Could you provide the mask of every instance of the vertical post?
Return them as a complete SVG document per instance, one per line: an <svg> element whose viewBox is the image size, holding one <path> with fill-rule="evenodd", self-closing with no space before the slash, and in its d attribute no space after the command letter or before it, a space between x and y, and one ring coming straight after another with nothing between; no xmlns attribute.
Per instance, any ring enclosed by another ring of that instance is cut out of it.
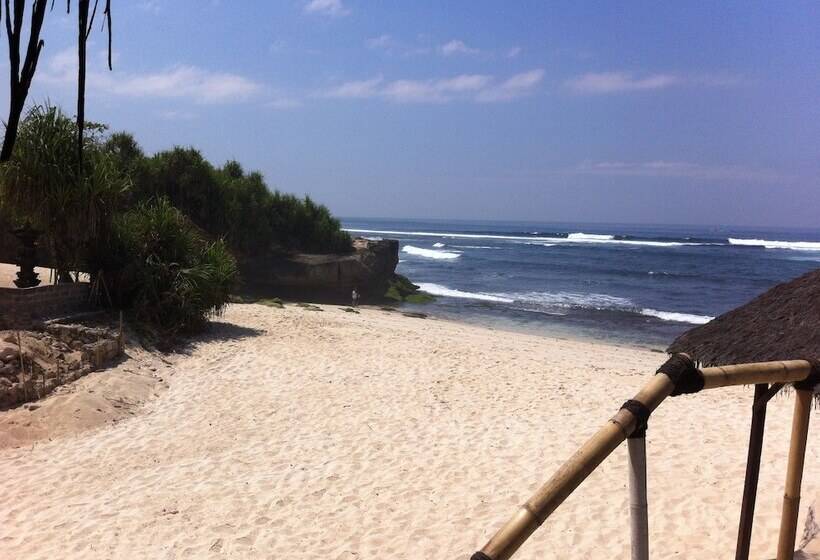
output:
<svg viewBox="0 0 820 560"><path fill-rule="evenodd" d="M628 437L629 471L630 513L631 535L631 560L649 560L648 527L647 485L646 462L646 443L645 432L636 437Z"/></svg>
<svg viewBox="0 0 820 560"><path fill-rule="evenodd" d="M767 402L764 398L768 388L767 384L756 384L755 389L746 470L739 526L735 560L748 560L753 526L754 514L758 485L767 406Z"/></svg>
<svg viewBox="0 0 820 560"><path fill-rule="evenodd" d="M785 490L778 546L777 560L793 560L795 542L799 509L800 494L812 400L813 396L813 391L809 389L797 389L793 420Z"/></svg>
<svg viewBox="0 0 820 560"><path fill-rule="evenodd" d="M121 309L119 312L119 330L118 337L119 353L122 354L124 347L123 319L123 313Z"/></svg>

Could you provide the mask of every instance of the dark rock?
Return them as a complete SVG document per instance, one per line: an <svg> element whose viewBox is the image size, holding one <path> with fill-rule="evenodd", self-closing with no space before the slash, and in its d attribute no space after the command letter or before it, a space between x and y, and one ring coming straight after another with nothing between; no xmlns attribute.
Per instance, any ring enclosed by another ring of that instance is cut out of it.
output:
<svg viewBox="0 0 820 560"><path fill-rule="evenodd" d="M240 263L245 288L251 292L262 294L273 294L291 299L303 299L322 302L349 303L353 289L358 291L363 301L380 301L394 275L398 260L399 243L395 240L374 241L356 238L353 251L349 253L321 255L313 254L300 254L281 256L255 256Z"/></svg>

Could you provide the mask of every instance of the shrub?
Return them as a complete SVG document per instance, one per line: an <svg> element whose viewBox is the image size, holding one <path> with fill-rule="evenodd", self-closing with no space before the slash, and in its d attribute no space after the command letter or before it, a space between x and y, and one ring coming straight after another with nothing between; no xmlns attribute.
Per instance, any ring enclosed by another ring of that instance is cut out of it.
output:
<svg viewBox="0 0 820 560"><path fill-rule="evenodd" d="M21 125L11 160L0 166L0 198L7 212L20 221L28 220L37 228L45 232L44 238L52 253L58 270L64 272L81 268L94 272L98 270L90 254L97 243L109 236L111 221L130 184L127 177L118 172L116 163L102 147L100 137L105 127L91 123L87 125L89 132L84 138L84 159L80 166L76 143L76 123L55 106L38 106L32 108Z"/></svg>
<svg viewBox="0 0 820 560"><path fill-rule="evenodd" d="M211 242L205 241L190 221L166 199L162 198L155 202L141 203L120 217L115 224L116 244L124 262L118 280L119 292L123 301L129 302L136 322L159 341L168 342L180 333L192 331L201 327L209 317L220 313L229 300L230 292L237 279L236 262L222 241Z"/></svg>
<svg viewBox="0 0 820 560"><path fill-rule="evenodd" d="M317 204L308 197L302 198L278 192L271 192L260 173L256 172L247 173L237 161L229 161L221 168L213 167L197 149L177 147L146 158L132 136L126 133L118 133L111 136L104 146L134 183L133 193L134 201L143 201L165 196L198 226L214 237L222 237L237 254L251 256L276 251L300 251L320 253L352 251L352 240L325 206Z"/></svg>

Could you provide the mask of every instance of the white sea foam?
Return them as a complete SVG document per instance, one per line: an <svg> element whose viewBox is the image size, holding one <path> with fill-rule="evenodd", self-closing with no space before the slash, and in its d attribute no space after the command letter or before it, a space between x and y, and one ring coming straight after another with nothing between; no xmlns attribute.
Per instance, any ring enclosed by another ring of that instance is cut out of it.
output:
<svg viewBox="0 0 820 560"><path fill-rule="evenodd" d="M616 239L613 235L588 234L581 232L576 233L572 233L568 234L567 239L573 240L588 241L607 241Z"/></svg>
<svg viewBox="0 0 820 560"><path fill-rule="evenodd" d="M538 242L554 244L568 243L581 244L610 244L634 246L667 247L710 245L709 243L703 243L668 241L634 240L616 239L612 236L575 233L570 234L566 237L522 236L486 234L475 234L440 232L406 231L374 230L348 228L344 230L352 233L375 234L401 236L435 237L453 239L489 239L507 241L519 241Z"/></svg>
<svg viewBox="0 0 820 560"><path fill-rule="evenodd" d="M798 242L786 241L776 241L757 239L748 239L728 238L730 245L763 247L767 249L784 249L808 251L820 251L820 242L796 241Z"/></svg>
<svg viewBox="0 0 820 560"><path fill-rule="evenodd" d="M647 308L641 309L641 314L658 318L667 321L695 324L704 324L714 319L714 317L691 314L684 313L660 311Z"/></svg>
<svg viewBox="0 0 820 560"><path fill-rule="evenodd" d="M530 292L515 294L494 294L496 295L513 299L515 303L520 303L525 305L522 310L552 314L558 314L553 310L564 308L574 308L631 312L638 312L643 315L655 317L667 321L695 324L705 324L715 317L683 313L662 311L646 308L638 310L632 301L626 298L596 293L588 294L569 292ZM533 304L539 306L534 309Z"/></svg>
<svg viewBox="0 0 820 560"><path fill-rule="evenodd" d="M607 310L638 313L642 315L654 317L665 321L694 324L705 324L715 317L687 313L660 311L649 308L638 309L630 299L597 293L590 294L571 292L544 292L500 293L468 292L433 283L418 283L421 290L436 296L478 300L501 303L513 304L513 308L533 312L562 316L567 314L559 310L575 308L582 309Z"/></svg>
<svg viewBox="0 0 820 560"><path fill-rule="evenodd" d="M409 245L405 245L402 249L403 252L413 255L428 258L443 260L450 260L459 258L461 255L460 253L429 249L426 249Z"/></svg>
<svg viewBox="0 0 820 560"><path fill-rule="evenodd" d="M464 245L452 245L452 247L460 249L501 249L501 247L486 246Z"/></svg>
<svg viewBox="0 0 820 560"><path fill-rule="evenodd" d="M436 296L478 300L503 303L513 303L512 299L502 297L498 295L483 293L477 293L467 292L432 283L418 283L420 290Z"/></svg>
<svg viewBox="0 0 820 560"><path fill-rule="evenodd" d="M444 247L446 245L443 243L437 242L433 244L433 247L438 248Z"/></svg>
<svg viewBox="0 0 820 560"><path fill-rule="evenodd" d="M573 307L595 309L622 309L626 310L634 308L634 304L629 299L597 293L588 294L571 292L528 292L524 293L505 293L496 295L509 298L516 302L563 308Z"/></svg>

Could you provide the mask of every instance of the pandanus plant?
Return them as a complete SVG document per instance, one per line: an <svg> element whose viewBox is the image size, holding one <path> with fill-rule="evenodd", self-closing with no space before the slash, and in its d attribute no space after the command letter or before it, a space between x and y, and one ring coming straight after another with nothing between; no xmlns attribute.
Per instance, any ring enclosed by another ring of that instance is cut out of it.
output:
<svg viewBox="0 0 820 560"><path fill-rule="evenodd" d="M44 232L61 280L68 280L67 271L82 268L88 270L88 263L84 261L92 245L106 239L114 212L129 185L128 179L118 172L109 155L101 148L100 135L104 127L93 124L86 126L92 133L85 136L83 141L84 165L78 165L79 152L76 148L77 124L54 106L33 106L21 124L12 158L0 167L0 199L6 212L18 220L25 219Z"/></svg>

